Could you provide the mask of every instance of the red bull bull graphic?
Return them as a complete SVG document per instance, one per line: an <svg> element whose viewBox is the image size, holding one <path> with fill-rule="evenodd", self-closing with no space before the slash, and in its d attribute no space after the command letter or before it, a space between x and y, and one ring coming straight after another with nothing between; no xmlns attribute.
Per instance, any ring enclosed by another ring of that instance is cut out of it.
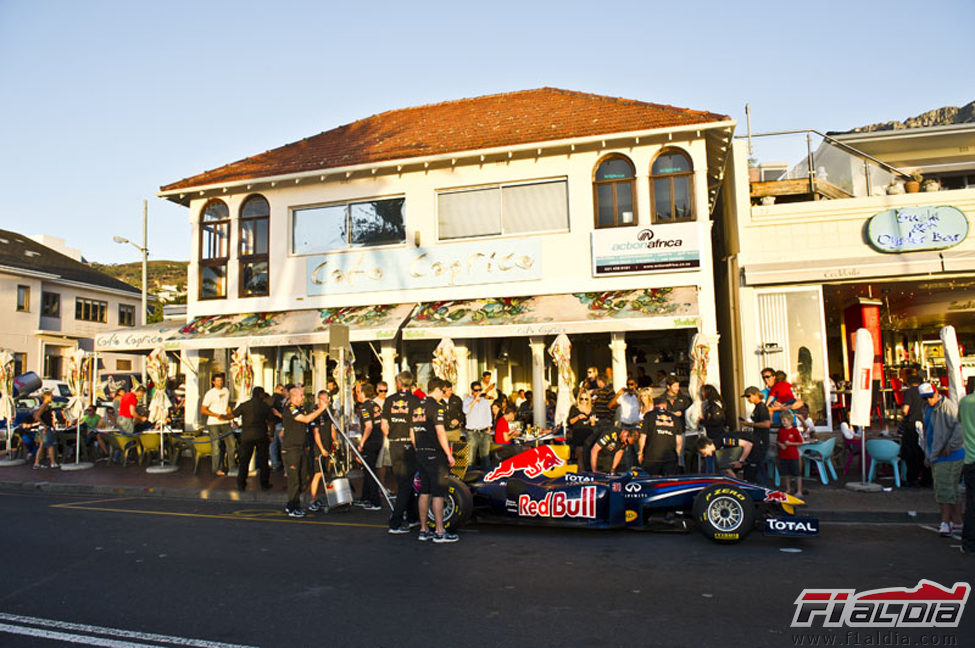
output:
<svg viewBox="0 0 975 648"><path fill-rule="evenodd" d="M787 494L780 491L770 491L767 495L764 500L766 502L777 502L784 503L788 502L789 498Z"/></svg>
<svg viewBox="0 0 975 648"><path fill-rule="evenodd" d="M486 475L483 481L491 482L510 477L517 473L523 473L528 479L533 479L552 469L564 465L564 461L549 445L542 445L533 449L527 450L515 456L503 461L493 470Z"/></svg>
<svg viewBox="0 0 975 648"><path fill-rule="evenodd" d="M597 488L593 486L586 486L581 488L580 496L572 499L563 491L550 492L541 500L535 500L528 494L520 495L518 501L518 515L524 517L571 518L596 519L596 494Z"/></svg>

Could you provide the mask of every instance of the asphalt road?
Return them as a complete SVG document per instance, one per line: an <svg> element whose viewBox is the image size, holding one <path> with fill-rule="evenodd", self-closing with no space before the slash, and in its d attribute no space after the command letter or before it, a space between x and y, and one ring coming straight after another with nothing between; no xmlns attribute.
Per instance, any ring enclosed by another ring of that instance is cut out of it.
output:
<svg viewBox="0 0 975 648"><path fill-rule="evenodd" d="M956 541L942 539L925 527L906 525L824 525L821 538L797 540L765 537L756 532L740 545L718 546L698 535L542 529L480 525L464 530L459 544L435 545L385 533L385 514L357 511L290 520L277 508L154 499L99 499L0 492L0 647L79 645L236 647L371 646L793 646L817 632L790 629L795 600L803 588L848 588L913 587L923 578L948 586L959 581L975 582L975 561L959 552ZM923 633L942 645L975 646L975 611L968 609L959 628ZM835 631L841 645L878 645L881 637ZM902 640L916 641L921 633L901 631Z"/></svg>

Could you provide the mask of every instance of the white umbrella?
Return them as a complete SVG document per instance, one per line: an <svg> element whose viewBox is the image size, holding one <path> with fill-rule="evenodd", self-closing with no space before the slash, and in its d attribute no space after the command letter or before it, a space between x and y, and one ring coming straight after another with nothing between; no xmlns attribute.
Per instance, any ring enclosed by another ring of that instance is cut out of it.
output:
<svg viewBox="0 0 975 648"><path fill-rule="evenodd" d="M853 369L851 376L852 384L851 404L849 416L850 424L860 427L861 449L861 468L862 478L861 482L851 482L846 485L852 490L869 491L881 491L880 485L868 483L866 477L866 437L865 430L870 424L872 396L874 357L874 342L870 331L864 328L859 328L855 336L855 347Z"/></svg>
<svg viewBox="0 0 975 648"><path fill-rule="evenodd" d="M236 403L237 405L251 398L251 393L254 386L254 373L251 354L246 346L242 346L232 352L230 365L231 375L236 393Z"/></svg>
<svg viewBox="0 0 975 648"><path fill-rule="evenodd" d="M948 399L957 404L966 391L962 383L961 366L961 357L954 327L949 325L944 327L940 331L940 337L942 341L944 349L944 354L948 376L949 390Z"/></svg>
<svg viewBox="0 0 975 648"><path fill-rule="evenodd" d="M570 364L572 344L566 334L560 333L549 347L549 352L558 370L558 389L554 420L554 424L556 428L562 425L568 417L572 399L571 393L572 373Z"/></svg>
<svg viewBox="0 0 975 648"><path fill-rule="evenodd" d="M149 406L149 420L159 430L160 438L160 464L147 467L147 472L154 473L168 473L178 471L178 465L165 465L164 440L164 431L168 418L171 403L166 392L166 386L169 362L165 350L161 347L157 347L149 355L146 361L146 370L154 386L153 393Z"/></svg>
<svg viewBox="0 0 975 648"><path fill-rule="evenodd" d="M450 381L454 385L457 379L457 356L454 344L451 338L445 337L440 342L434 351L432 363L435 375L439 378Z"/></svg>
<svg viewBox="0 0 975 648"><path fill-rule="evenodd" d="M76 461L72 464L63 464L61 469L69 471L93 468L92 462L80 462L80 449L81 445L80 432L81 418L86 408L85 387L88 380L90 364L87 359L85 351L77 347L68 357L67 385L71 393L71 397L66 407L70 415L76 422Z"/></svg>
<svg viewBox="0 0 975 648"><path fill-rule="evenodd" d="M11 424L16 414L16 409L12 394L14 378L14 359L11 353L4 349L0 349L0 393L0 417L6 421L6 457L0 460L0 466L13 466L25 463L24 459L14 459L10 457L12 429Z"/></svg>
<svg viewBox="0 0 975 648"><path fill-rule="evenodd" d="M702 400L700 395L702 386L708 383L709 376L714 377L718 375L716 365L718 336L713 337L700 332L694 335L691 343L690 354L692 365L690 373L688 390L692 400L692 404L686 411L685 415L688 429L696 429L701 415Z"/></svg>

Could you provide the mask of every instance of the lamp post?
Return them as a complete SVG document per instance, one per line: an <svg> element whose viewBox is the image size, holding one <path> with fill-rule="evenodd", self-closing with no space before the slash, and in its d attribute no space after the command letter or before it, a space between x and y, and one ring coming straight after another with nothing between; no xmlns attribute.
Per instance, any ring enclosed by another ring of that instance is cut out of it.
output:
<svg viewBox="0 0 975 648"><path fill-rule="evenodd" d="M117 235L113 236L113 241L120 244L127 244L131 245L141 252L142 256L141 310L143 318L143 326L146 322L147 304L147 261L148 257L147 240L147 201L143 200L143 207L142 236L142 245L140 246L126 238ZM143 363L142 382L145 383L145 363Z"/></svg>

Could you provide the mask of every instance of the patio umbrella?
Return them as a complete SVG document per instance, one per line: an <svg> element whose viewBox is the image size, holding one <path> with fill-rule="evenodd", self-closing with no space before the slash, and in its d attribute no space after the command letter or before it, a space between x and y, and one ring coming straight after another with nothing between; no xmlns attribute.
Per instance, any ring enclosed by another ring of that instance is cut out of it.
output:
<svg viewBox="0 0 975 648"><path fill-rule="evenodd" d="M434 351L432 363L435 375L439 378L450 381L452 384L456 384L457 374L457 357L454 344L451 338L445 337L440 342Z"/></svg>
<svg viewBox="0 0 975 648"><path fill-rule="evenodd" d="M699 331L692 339L690 354L692 361L688 387L692 402L685 415L689 429L696 429L701 415L701 387L708 383L709 376L716 377L717 373L715 365L717 357L716 351L718 336L712 337Z"/></svg>
<svg viewBox="0 0 975 648"><path fill-rule="evenodd" d="M942 341L944 349L944 354L948 376L948 384L949 390L948 399L957 404L965 392L962 380L961 369L961 357L954 327L949 325L944 327L940 331L940 337Z"/></svg>
<svg viewBox="0 0 975 648"><path fill-rule="evenodd" d="M571 388L572 380L572 373L570 364L572 344L566 334L560 333L549 347L549 353L558 370L558 385L557 398L554 419L554 427L559 427L565 422L572 404Z"/></svg>
<svg viewBox="0 0 975 648"><path fill-rule="evenodd" d="M853 482L846 484L851 490L870 491L877 491L881 489L879 485L867 482L866 475L866 440L865 430L870 424L872 397L874 354L873 338L869 330L860 327L855 334L855 347L853 369L851 375L852 386L851 405L849 415L850 424L860 428L862 444L861 449L861 483Z"/></svg>
<svg viewBox="0 0 975 648"><path fill-rule="evenodd" d="M66 382L71 395L66 408L70 416L76 423L76 461L72 464L62 464L62 470L70 471L88 469L93 467L92 462L80 462L80 449L81 445L80 432L81 418L86 408L86 383L88 379L90 364L84 350L77 347L68 357Z"/></svg>
<svg viewBox="0 0 975 648"><path fill-rule="evenodd" d="M242 346L232 352L230 366L231 376L233 381L236 394L236 405L250 399L254 385L254 372L252 362L252 358L248 347Z"/></svg>
<svg viewBox="0 0 975 648"><path fill-rule="evenodd" d="M148 467L146 472L155 473L162 473L175 472L179 468L175 465L166 466L164 448L164 429L166 425L171 404L166 391L169 361L165 351L162 347L157 347L148 356L146 362L146 370L154 386L152 397L149 406L149 420L159 430L160 438L160 464Z"/></svg>
<svg viewBox="0 0 975 648"><path fill-rule="evenodd" d="M6 349L0 349L0 393L0 417L6 421L6 457L0 460L0 466L13 466L25 463L24 459L14 459L10 457L12 429L11 425L16 413L15 403L13 399L14 363L14 358Z"/></svg>

